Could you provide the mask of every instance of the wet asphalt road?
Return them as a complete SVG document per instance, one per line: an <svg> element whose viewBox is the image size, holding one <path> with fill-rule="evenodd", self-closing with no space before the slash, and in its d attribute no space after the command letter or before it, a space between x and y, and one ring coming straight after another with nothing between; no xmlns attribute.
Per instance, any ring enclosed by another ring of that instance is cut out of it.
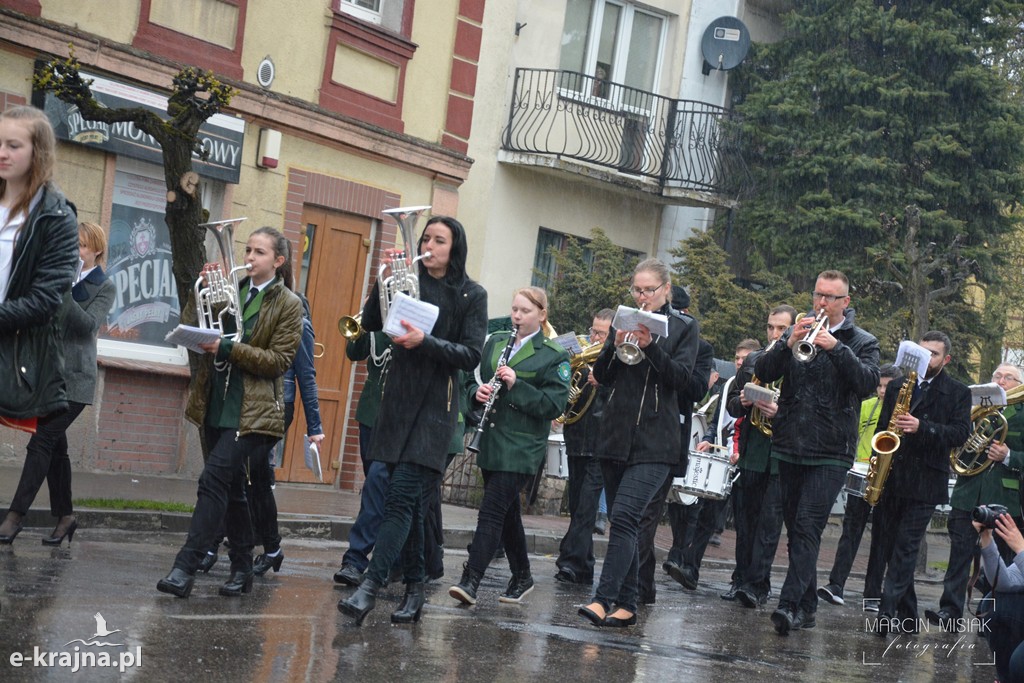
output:
<svg viewBox="0 0 1024 683"><path fill-rule="evenodd" d="M842 607L821 605L816 628L780 638L770 626L770 607L751 611L717 597L729 578L726 570L704 570L698 591L688 593L659 571L657 605L641 608L639 625L626 629L597 629L575 614L579 605L590 601L590 589L555 583L553 557L531 557L537 587L522 605L502 605L496 599L510 577L505 561L495 561L483 582L476 607L461 607L447 595L447 586L460 575L466 552L448 551L445 579L428 587L428 603L418 626L391 626L388 616L401 598L401 586L391 586L360 629L336 611L336 602L348 592L331 583L345 546L333 541L287 540L282 571L257 580L252 594L237 600L218 596L217 589L229 574L225 555L208 576L200 575L188 601L157 593L154 585L169 569L184 535L82 529L70 550L45 548L38 541L48 530L26 529L11 547L0 548L0 681L40 680L241 681L517 681L777 681L993 681L989 648L975 636L933 632L884 641L866 631L858 593ZM88 654L108 653L114 664L105 670L91 665L71 674L76 647L79 661ZM918 586L921 609L935 605L941 585ZM38 666L34 650L54 653L51 666ZM118 659L140 655L142 664L118 669ZM96 638L99 612L112 635ZM16 652L25 655L21 668L11 665ZM853 577L848 588L859 591L862 582ZM62 653L70 666L59 667Z"/></svg>

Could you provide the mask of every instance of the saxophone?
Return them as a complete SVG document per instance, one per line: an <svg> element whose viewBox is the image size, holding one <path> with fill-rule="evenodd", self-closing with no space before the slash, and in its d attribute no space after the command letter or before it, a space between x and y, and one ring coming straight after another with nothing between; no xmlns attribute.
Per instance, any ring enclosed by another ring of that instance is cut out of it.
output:
<svg viewBox="0 0 1024 683"><path fill-rule="evenodd" d="M906 376L906 381L900 389L887 429L874 435L871 444L873 453L869 461L869 468L866 478L866 486L863 500L873 507L879 502L887 479L890 473L895 452L900 448L902 432L897 426L897 419L902 415L909 413L911 401L917 381L917 372L911 369Z"/></svg>

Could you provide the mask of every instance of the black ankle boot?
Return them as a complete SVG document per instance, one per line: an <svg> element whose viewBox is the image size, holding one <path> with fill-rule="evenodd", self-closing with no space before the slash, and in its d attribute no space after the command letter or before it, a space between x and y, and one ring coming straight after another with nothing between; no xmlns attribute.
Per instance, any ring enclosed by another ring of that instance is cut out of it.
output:
<svg viewBox="0 0 1024 683"><path fill-rule="evenodd" d="M218 554L215 552L207 552L202 559L196 571L201 571L207 574L218 561Z"/></svg>
<svg viewBox="0 0 1024 683"><path fill-rule="evenodd" d="M270 556L265 553L261 554L255 559L253 569L254 574L258 576L262 576L272 569L276 573L280 570L284 557L283 552L279 551L276 556Z"/></svg>
<svg viewBox="0 0 1024 683"><path fill-rule="evenodd" d="M472 570L466 562L460 582L456 585L449 588L449 595L459 601L465 604L472 605L476 603L477 597L477 592L483 573Z"/></svg>
<svg viewBox="0 0 1024 683"><path fill-rule="evenodd" d="M251 591L253 580L253 572L251 567L246 570L233 570L228 580L219 588L219 594L226 597L238 597Z"/></svg>
<svg viewBox="0 0 1024 683"><path fill-rule="evenodd" d="M513 604L519 604L526 595L533 590L535 584L530 569L522 571L514 572L506 590L499 598L499 602Z"/></svg>
<svg viewBox="0 0 1024 683"><path fill-rule="evenodd" d="M194 576L182 569L174 568L166 577L158 582L157 587L158 591L174 595L180 598L188 598L194 583Z"/></svg>
<svg viewBox="0 0 1024 683"><path fill-rule="evenodd" d="M398 624L414 623L419 621L425 600L424 583L411 583L406 585L406 591L402 602L397 610L391 614L391 622Z"/></svg>
<svg viewBox="0 0 1024 683"><path fill-rule="evenodd" d="M374 608L380 586L370 579L364 578L358 589L348 598L340 600L338 604L339 611L355 619L355 625L360 626L368 613Z"/></svg>

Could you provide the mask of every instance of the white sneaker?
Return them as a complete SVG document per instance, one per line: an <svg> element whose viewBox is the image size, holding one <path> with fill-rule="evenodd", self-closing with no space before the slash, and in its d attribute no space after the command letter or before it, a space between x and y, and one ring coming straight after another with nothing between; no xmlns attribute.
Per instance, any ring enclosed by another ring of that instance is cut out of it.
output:
<svg viewBox="0 0 1024 683"><path fill-rule="evenodd" d="M863 598L863 611L868 612L879 612L879 608L880 598Z"/></svg>
<svg viewBox="0 0 1024 683"><path fill-rule="evenodd" d="M831 585L819 587L817 590L817 594L819 598L833 605L844 605L844 600L841 594L841 589L830 584Z"/></svg>

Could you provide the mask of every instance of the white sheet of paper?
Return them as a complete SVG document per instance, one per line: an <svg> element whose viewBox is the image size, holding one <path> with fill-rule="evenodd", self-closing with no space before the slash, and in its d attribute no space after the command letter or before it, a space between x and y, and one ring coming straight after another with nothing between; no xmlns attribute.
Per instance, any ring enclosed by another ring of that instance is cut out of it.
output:
<svg viewBox="0 0 1024 683"><path fill-rule="evenodd" d="M895 365L904 369L904 373L914 369L917 373L918 382L920 382L927 372L928 364L931 357L931 352L927 349L916 343L908 340L905 340L900 343L895 361Z"/></svg>
<svg viewBox="0 0 1024 683"><path fill-rule="evenodd" d="M984 384L970 386L973 406L1005 406L1007 403L1006 393L1004 389L997 384L993 382Z"/></svg>
<svg viewBox="0 0 1024 683"><path fill-rule="evenodd" d="M323 483L322 469L319 457L319 449L316 443L310 442L307 435L303 434L306 445L304 454L306 467L311 470L318 483Z"/></svg>
<svg viewBox="0 0 1024 683"><path fill-rule="evenodd" d="M198 353L206 353L198 344L216 340L221 336L219 331L179 324L178 326L168 333L165 337L165 341L181 346Z"/></svg>
<svg viewBox="0 0 1024 683"><path fill-rule="evenodd" d="M439 309L436 305L413 298L399 291L392 300L384 326L384 332L393 338L406 334L408 330L400 324L403 319L413 326L420 329L426 334L430 334L439 314Z"/></svg>
<svg viewBox="0 0 1024 683"><path fill-rule="evenodd" d="M668 319L665 315L620 305L617 309L612 324L615 329L629 332L637 330L640 323L648 328L653 335L664 337L668 337Z"/></svg>
<svg viewBox="0 0 1024 683"><path fill-rule="evenodd" d="M575 332L569 332L555 337L552 341L553 341L559 345L572 355L576 355L582 352L582 348Z"/></svg>
<svg viewBox="0 0 1024 683"><path fill-rule="evenodd" d="M778 391L763 386L757 385L749 381L744 387L742 391L745 398L750 401L762 400L771 403L778 401Z"/></svg>

